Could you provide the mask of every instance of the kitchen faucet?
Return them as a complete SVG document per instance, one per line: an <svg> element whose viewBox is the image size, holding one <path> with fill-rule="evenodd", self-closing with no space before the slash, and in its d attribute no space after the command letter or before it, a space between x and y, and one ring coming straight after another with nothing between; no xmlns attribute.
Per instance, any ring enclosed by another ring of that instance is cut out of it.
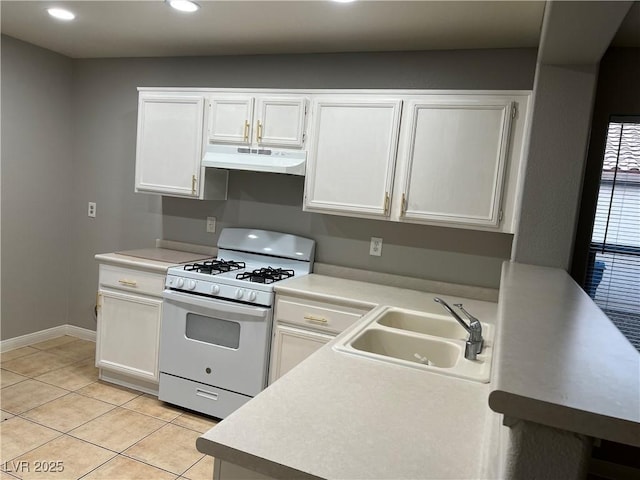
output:
<svg viewBox="0 0 640 480"><path fill-rule="evenodd" d="M461 310L470 321L468 325L445 301L438 297L434 297L434 301L442 305L445 310L456 319L461 326L470 334L466 342L465 353L465 358L471 360L476 360L477 354L481 353L483 346L482 327L480 321L465 310L461 304L454 304L454 306Z"/></svg>

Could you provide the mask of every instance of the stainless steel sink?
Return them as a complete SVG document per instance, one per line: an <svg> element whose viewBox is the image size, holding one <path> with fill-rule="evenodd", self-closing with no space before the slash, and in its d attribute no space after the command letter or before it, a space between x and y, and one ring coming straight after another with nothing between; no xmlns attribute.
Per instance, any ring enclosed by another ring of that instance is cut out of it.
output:
<svg viewBox="0 0 640 480"><path fill-rule="evenodd" d="M486 346L476 360L469 360L464 357L465 341L468 333L454 320L439 315L392 307L378 307L363 318L362 323L334 345L334 351L398 365L486 383L490 380L493 339L493 330L489 324L482 324Z"/></svg>

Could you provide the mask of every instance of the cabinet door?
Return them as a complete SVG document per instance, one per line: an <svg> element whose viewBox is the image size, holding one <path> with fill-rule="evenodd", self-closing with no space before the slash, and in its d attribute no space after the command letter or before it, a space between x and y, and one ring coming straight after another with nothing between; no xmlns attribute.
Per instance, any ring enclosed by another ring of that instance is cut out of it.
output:
<svg viewBox="0 0 640 480"><path fill-rule="evenodd" d="M186 197L198 197L200 169L202 156L204 97L166 97L141 95L139 100L136 165L136 191L149 192Z"/></svg>
<svg viewBox="0 0 640 480"><path fill-rule="evenodd" d="M126 294L104 290L100 290L100 294L97 328L96 366L153 382L158 382L158 358L160 326L162 310L162 300L144 296Z"/></svg>
<svg viewBox="0 0 640 480"><path fill-rule="evenodd" d="M324 345L334 338L333 336L315 332L286 326L277 324L274 331L270 371L270 384L286 373Z"/></svg>
<svg viewBox="0 0 640 480"><path fill-rule="evenodd" d="M463 103L454 101L411 101L405 112L409 134L403 191L401 202L401 219L412 221L497 227L501 219L500 205L508 147L509 134L512 112L512 102L502 99L491 100L481 99L475 101L467 99Z"/></svg>
<svg viewBox="0 0 640 480"><path fill-rule="evenodd" d="M306 99L299 97L261 97L257 99L255 138L257 144L263 146L302 147L304 140L304 133L306 110Z"/></svg>
<svg viewBox="0 0 640 480"><path fill-rule="evenodd" d="M402 101L393 99L337 99L324 98L315 100L312 110L314 115L312 141L309 157L305 187L305 210L346 215L380 218L388 216L396 156L401 108Z"/></svg>
<svg viewBox="0 0 640 480"><path fill-rule="evenodd" d="M249 96L235 96L231 97L225 96L216 96L211 98L209 106L210 110L209 115L208 138L210 143L229 143L246 145L251 143L253 119L254 98Z"/></svg>

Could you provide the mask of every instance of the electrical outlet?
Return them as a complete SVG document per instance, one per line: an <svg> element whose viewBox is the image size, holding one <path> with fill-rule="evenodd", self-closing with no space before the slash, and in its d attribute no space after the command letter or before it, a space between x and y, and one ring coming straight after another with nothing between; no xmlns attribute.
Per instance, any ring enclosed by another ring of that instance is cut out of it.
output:
<svg viewBox="0 0 640 480"><path fill-rule="evenodd" d="M88 202L88 217L95 218L96 216L96 203L94 202Z"/></svg>
<svg viewBox="0 0 640 480"><path fill-rule="evenodd" d="M215 233L216 227L216 217L207 217L206 228L207 233Z"/></svg>
<svg viewBox="0 0 640 480"><path fill-rule="evenodd" d="M371 237L370 250L369 254L373 256L381 256L383 243L383 238Z"/></svg>

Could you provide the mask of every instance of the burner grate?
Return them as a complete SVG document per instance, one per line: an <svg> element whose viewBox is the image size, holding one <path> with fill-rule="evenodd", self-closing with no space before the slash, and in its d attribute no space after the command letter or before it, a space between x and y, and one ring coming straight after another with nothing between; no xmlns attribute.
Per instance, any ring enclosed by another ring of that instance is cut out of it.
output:
<svg viewBox="0 0 640 480"><path fill-rule="evenodd" d="M184 271L193 271L201 273L214 275L241 269L245 268L245 262L226 261L222 259L215 259L198 263L188 264L184 266Z"/></svg>
<svg viewBox="0 0 640 480"><path fill-rule="evenodd" d="M289 270L278 268L266 267L251 271L237 274L236 279L245 280L256 283L266 283L264 284L272 283L289 278L294 276L294 270Z"/></svg>

